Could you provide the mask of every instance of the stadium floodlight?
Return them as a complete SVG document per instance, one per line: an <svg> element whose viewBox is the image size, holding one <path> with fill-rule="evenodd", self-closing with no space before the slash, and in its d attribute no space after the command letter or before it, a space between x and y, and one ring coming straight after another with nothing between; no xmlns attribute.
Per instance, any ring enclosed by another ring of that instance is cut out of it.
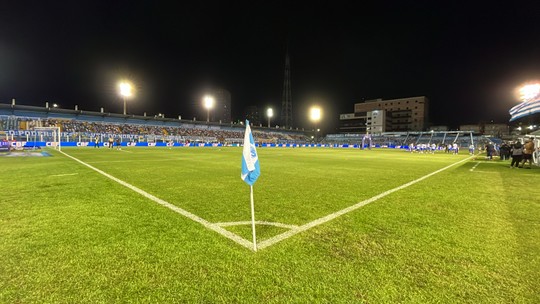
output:
<svg viewBox="0 0 540 304"><path fill-rule="evenodd" d="M313 106L310 110L310 120L316 123L320 121L322 117L322 112L321 108L317 106Z"/></svg>
<svg viewBox="0 0 540 304"><path fill-rule="evenodd" d="M540 96L540 84L536 83L532 84L528 84L524 85L520 88L519 89L519 99L522 101L531 101L534 99L538 99Z"/></svg>
<svg viewBox="0 0 540 304"><path fill-rule="evenodd" d="M322 112L321 108L317 106L314 106L310 108L310 120L315 124L316 124L321 120L322 116ZM315 135L315 141L317 141L318 133L320 129L317 129L317 131Z"/></svg>
<svg viewBox="0 0 540 304"><path fill-rule="evenodd" d="M210 120L210 111L214 106L215 101L213 96L207 95L203 98L203 104L205 109L207 109L207 122L211 121Z"/></svg>
<svg viewBox="0 0 540 304"><path fill-rule="evenodd" d="M268 123L268 127L269 129L271 125L270 121L271 123L271 119L273 116L273 110L272 108L268 108L267 111Z"/></svg>
<svg viewBox="0 0 540 304"><path fill-rule="evenodd" d="M129 98L133 96L133 88L132 84L126 81L123 81L118 84L119 92L123 99L123 106L124 104L123 110L123 114L126 115L127 114L126 99L127 98Z"/></svg>

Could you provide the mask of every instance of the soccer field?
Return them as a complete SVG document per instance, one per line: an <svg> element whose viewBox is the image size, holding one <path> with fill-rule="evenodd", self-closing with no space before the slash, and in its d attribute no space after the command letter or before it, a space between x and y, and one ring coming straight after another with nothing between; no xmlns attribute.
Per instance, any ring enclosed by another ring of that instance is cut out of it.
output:
<svg viewBox="0 0 540 304"><path fill-rule="evenodd" d="M261 176L254 186L255 214L259 251L253 252L249 188L240 178L241 148L126 148L122 150L82 147L48 151L53 157L0 157L2 193L0 207L0 303L105 303L124 302L147 303L375 303L387 302L425 303L536 303L540 302L540 186L540 169L509 169L507 162L485 160L467 155L409 153L401 150L377 150L302 148L258 148Z"/></svg>

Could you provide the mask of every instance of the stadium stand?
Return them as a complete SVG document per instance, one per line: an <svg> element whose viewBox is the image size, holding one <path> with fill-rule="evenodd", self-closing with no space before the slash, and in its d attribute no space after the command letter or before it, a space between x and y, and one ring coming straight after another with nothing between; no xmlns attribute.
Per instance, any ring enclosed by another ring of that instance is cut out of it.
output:
<svg viewBox="0 0 540 304"><path fill-rule="evenodd" d="M242 124L223 124L163 118L60 109L0 104L0 130L7 134L11 131L19 131L32 130L36 127L60 127L64 141L92 142L96 136L101 138L120 137L124 141L147 142L198 142L209 143L238 144L243 142L244 128ZM460 148L468 148L472 143L476 149L482 149L487 143L493 142L497 147L503 142L499 139L463 131L439 131L435 132L399 132L370 135L372 147L389 147L406 148L410 145L430 145L434 144L441 149L449 144L457 143ZM257 142L268 144L312 144L313 140L304 131L299 131L252 126L254 137ZM328 134L318 144L329 145L341 145L360 146L366 134ZM11 140L26 140L20 136L12 135Z"/></svg>

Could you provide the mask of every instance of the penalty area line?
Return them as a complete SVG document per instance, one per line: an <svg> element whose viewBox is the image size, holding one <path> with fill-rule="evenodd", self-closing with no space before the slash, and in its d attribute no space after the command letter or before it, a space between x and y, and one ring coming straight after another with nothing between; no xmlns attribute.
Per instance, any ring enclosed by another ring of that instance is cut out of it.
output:
<svg viewBox="0 0 540 304"><path fill-rule="evenodd" d="M257 244L258 249L263 249L307 230L330 221L350 212L354 211L368 204L376 201L388 195L408 187L446 170L456 165L469 160L475 156L471 156L464 159L437 170L410 182L404 184L395 188L386 191L356 204L341 210L305 224L269 239L264 240Z"/></svg>
<svg viewBox="0 0 540 304"><path fill-rule="evenodd" d="M85 166L118 183L143 196L153 201L158 204L167 208L196 222L202 225L206 228L216 232L240 245L252 250L253 246L252 242L248 241L241 237L221 227L191 213L159 198L147 192L115 177L82 161L62 151L58 152Z"/></svg>

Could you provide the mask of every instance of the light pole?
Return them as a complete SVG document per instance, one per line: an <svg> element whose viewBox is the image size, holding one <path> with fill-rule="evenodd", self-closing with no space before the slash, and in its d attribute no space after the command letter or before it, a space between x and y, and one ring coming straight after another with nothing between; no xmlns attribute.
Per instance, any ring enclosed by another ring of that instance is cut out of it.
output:
<svg viewBox="0 0 540 304"><path fill-rule="evenodd" d="M203 104L204 106L207 110L207 122L210 122L210 110L213 108L214 104L214 99L212 96L206 95L203 99Z"/></svg>
<svg viewBox="0 0 540 304"><path fill-rule="evenodd" d="M125 115L127 114L127 110L126 99L127 98L131 97L133 95L132 86L129 82L123 81L124 82L120 82L118 86L119 88L119 94L122 96L123 100L123 114Z"/></svg>
<svg viewBox="0 0 540 304"><path fill-rule="evenodd" d="M310 110L310 119L317 127L318 122L321 120L322 116L322 112L321 108L317 106L313 106ZM316 133L315 134L315 142L317 142L317 138L318 134L317 134L320 129L317 129Z"/></svg>
<svg viewBox="0 0 540 304"><path fill-rule="evenodd" d="M273 116L273 110L272 108L268 108L267 110L268 124L268 128L272 127L271 126L271 119Z"/></svg>

